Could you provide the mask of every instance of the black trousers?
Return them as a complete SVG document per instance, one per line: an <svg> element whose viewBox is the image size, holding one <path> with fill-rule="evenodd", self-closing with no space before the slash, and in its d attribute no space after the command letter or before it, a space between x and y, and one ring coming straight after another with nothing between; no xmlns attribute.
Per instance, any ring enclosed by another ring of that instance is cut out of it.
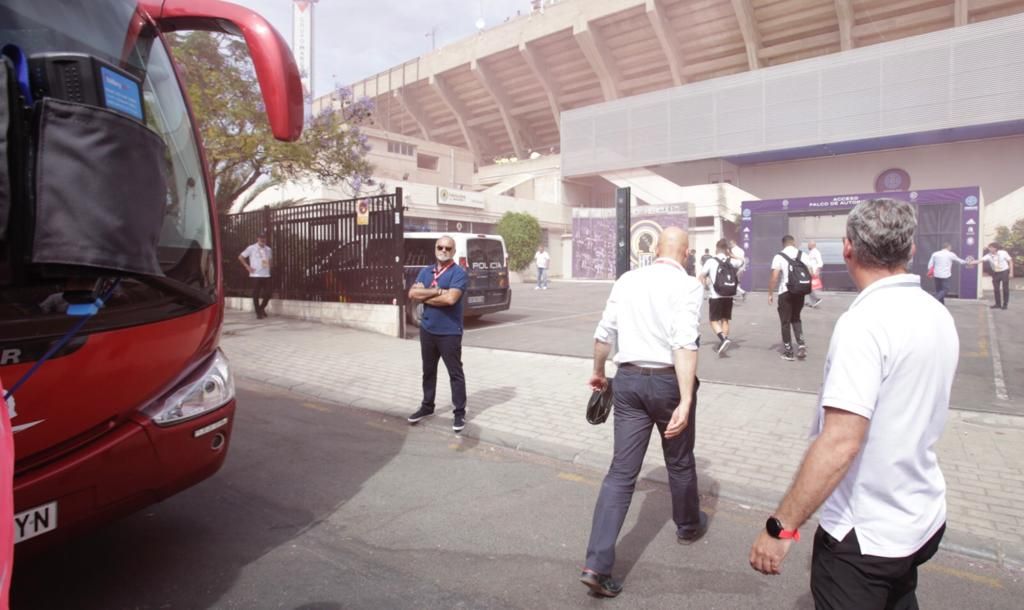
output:
<svg viewBox="0 0 1024 610"><path fill-rule="evenodd" d="M696 465L694 456L696 397L699 380L695 382L687 428L675 439L664 439L664 431L680 399L679 386L675 375L643 375L639 372L619 369L613 384L614 414L614 451L611 465L602 485L594 512L585 566L600 574L611 574L615 559L615 545L629 508L653 428L659 429L672 500L672 515L678 534L691 534L701 526Z"/></svg>
<svg viewBox="0 0 1024 610"><path fill-rule="evenodd" d="M944 278L934 277L935 289L935 296L939 302L944 304L944 300L948 290L948 284L951 278Z"/></svg>
<svg viewBox="0 0 1024 610"><path fill-rule="evenodd" d="M783 341L786 346L791 346L792 334L795 334L796 341L800 345L804 345L804 340L802 329L801 313L804 306L805 295L796 295L786 292L778 296L778 303L777 307L781 326L781 332Z"/></svg>
<svg viewBox="0 0 1024 610"><path fill-rule="evenodd" d="M1004 308L1008 307L1009 295L1009 269L1001 272L993 272L992 277L993 289L995 297L995 305Z"/></svg>
<svg viewBox="0 0 1024 610"><path fill-rule="evenodd" d="M464 415L467 401L465 379L461 359L462 335L435 335L421 328L420 333L422 364L422 376L423 396L422 407L431 411L435 410L435 402L438 361L443 360L449 375L454 415Z"/></svg>
<svg viewBox="0 0 1024 610"><path fill-rule="evenodd" d="M811 572L811 589L817 610L915 610L919 607L916 596L916 590L918 578L917 568L932 558L938 549L945 530L944 524L923 547L910 556L901 558L878 557L862 554L855 530L851 530L842 541L838 541L819 526L814 537Z"/></svg>
<svg viewBox="0 0 1024 610"><path fill-rule="evenodd" d="M270 300L272 291L271 277L250 277L253 286L252 298L255 311L259 314L264 312Z"/></svg>

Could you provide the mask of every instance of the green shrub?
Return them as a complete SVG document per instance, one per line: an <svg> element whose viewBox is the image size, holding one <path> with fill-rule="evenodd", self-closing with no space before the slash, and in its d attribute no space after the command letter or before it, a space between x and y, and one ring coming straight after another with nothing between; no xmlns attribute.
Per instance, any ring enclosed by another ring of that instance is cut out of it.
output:
<svg viewBox="0 0 1024 610"><path fill-rule="evenodd" d="M526 268L533 260L534 253L541 240L542 234L541 228L537 219L529 213L506 212L496 225L496 232L503 237L508 251L510 268L515 271L520 271Z"/></svg>
<svg viewBox="0 0 1024 610"><path fill-rule="evenodd" d="M1015 276L1020 277L1024 276L1024 218L1016 220L1011 229L1004 226L997 227L995 240L1014 258L1014 272ZM983 247L988 245L983 243Z"/></svg>

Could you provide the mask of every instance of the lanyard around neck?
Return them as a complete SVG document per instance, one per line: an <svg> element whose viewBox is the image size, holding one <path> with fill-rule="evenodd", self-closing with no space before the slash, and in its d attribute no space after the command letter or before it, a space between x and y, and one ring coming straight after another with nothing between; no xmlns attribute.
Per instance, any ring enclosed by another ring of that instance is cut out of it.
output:
<svg viewBox="0 0 1024 610"><path fill-rule="evenodd" d="M438 283L438 279L450 268L454 265L454 261L450 261L446 266L440 269L436 267L432 270L433 276L433 281L430 287L437 287Z"/></svg>

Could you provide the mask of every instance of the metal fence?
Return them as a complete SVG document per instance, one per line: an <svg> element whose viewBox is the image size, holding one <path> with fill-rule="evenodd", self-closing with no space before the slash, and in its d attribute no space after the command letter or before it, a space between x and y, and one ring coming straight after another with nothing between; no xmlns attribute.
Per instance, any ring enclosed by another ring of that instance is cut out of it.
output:
<svg viewBox="0 0 1024 610"><path fill-rule="evenodd" d="M268 233L268 244L273 250L271 273L275 298L298 300L387 304L403 304L405 295L403 275L403 216L401 188L395 194L348 200L326 202L279 209L266 209L221 217L220 226L224 256L224 282L226 295L247 297L251 292L248 275L237 260L238 255L264 231Z"/></svg>

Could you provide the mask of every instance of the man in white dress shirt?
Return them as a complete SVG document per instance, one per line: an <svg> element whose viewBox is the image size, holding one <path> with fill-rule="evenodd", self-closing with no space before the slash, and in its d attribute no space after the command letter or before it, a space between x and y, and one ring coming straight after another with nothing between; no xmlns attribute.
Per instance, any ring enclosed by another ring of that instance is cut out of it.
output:
<svg viewBox="0 0 1024 610"><path fill-rule="evenodd" d="M944 304L944 299L947 293L949 281L952 275L952 266L954 262L962 264L968 264L967 260L961 258L951 251L951 243L945 243L942 249L933 253L930 258L928 268L932 271L935 287L935 297L939 302Z"/></svg>
<svg viewBox="0 0 1024 610"><path fill-rule="evenodd" d="M589 383L594 390L606 388L605 365L614 341L618 349L615 359L618 369L613 387L614 407L614 456L595 507L585 567L579 580L597 595L613 598L623 589L612 577L616 542L627 512L654 426L663 435L662 444L669 481L677 539L682 544L692 544L707 531L707 515L700 510L694 454L696 395L699 384L696 374L700 311L703 303L703 286L682 267L688 251L688 235L676 226L663 230L657 245L657 259L651 265L625 273L615 283L595 335L594 370Z"/></svg>
<svg viewBox="0 0 1024 610"><path fill-rule="evenodd" d="M843 253L849 273L860 294L836 323L825 363L825 374L812 433L815 437L792 484L750 551L750 566L765 574L778 574L791 545L800 539L798 531L821 505L820 524L814 536L810 583L816 609L916 608L917 568L936 553L946 526L946 486L934 449L944 429L960 347L955 324L948 310L920 288L920 277L906 273L906 266L913 255L916 220L912 206L889 198L858 203L848 218Z"/></svg>

